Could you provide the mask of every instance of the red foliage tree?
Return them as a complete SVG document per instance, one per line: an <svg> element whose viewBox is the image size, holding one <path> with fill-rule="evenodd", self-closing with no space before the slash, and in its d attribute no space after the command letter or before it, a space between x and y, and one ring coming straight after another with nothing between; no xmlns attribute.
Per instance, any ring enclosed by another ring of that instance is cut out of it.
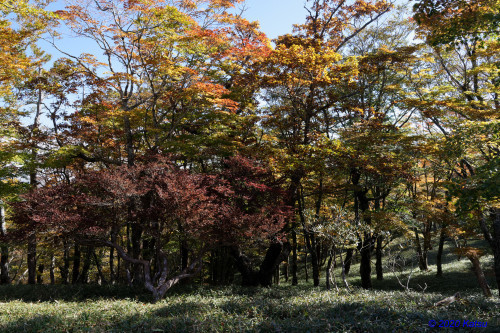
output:
<svg viewBox="0 0 500 333"><path fill-rule="evenodd" d="M144 275L144 286L153 293L155 300L162 298L168 289L180 280L195 275L201 268L203 254L214 245L221 244L232 246L243 243L245 239L261 240L278 235L288 214L288 209L282 202L278 183L274 182L270 173L264 168L256 166L254 162L238 157L228 159L222 172L214 175L196 174L179 168L164 158L155 157L146 163L89 173L74 179L71 184L64 183L37 189L25 195L23 201L16 204L14 220L16 227L14 234L23 240L34 234L65 239L72 239L81 244L112 247L126 262L141 267ZM119 245L116 234L129 223L133 223L154 246L152 258L137 257ZM186 241L193 253L191 263L178 272L171 273L167 258L167 244L179 235Z"/></svg>

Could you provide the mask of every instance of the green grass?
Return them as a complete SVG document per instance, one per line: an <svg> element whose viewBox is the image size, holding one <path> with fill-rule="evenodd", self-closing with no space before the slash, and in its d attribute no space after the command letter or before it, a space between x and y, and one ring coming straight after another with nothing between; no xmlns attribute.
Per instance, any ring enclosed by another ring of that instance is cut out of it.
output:
<svg viewBox="0 0 500 333"><path fill-rule="evenodd" d="M481 294L481 290L479 286L476 278L472 270L470 261L466 258L457 259L457 255L453 254L452 250L454 247L449 241L445 246L443 257L443 275L440 279L436 277L436 265L435 261L437 249L436 245L429 253L428 259L429 265L429 271L421 272L419 269L414 248L407 248L400 254L407 259L408 266L402 273L398 275L401 281L406 284L406 279L410 274L413 263L413 271L410 280L409 287L416 291L421 291L426 287L426 292L434 292L448 294L452 295L456 292L475 294ZM381 290L404 290L400 285L393 272L386 267L387 258L383 257L384 269L384 279L381 281L377 281L374 276L375 272L374 258L372 258L373 263L372 268L372 280L374 289ZM494 295L498 297L498 291L493 268L493 254L485 253L487 254L480 259L483 271ZM361 280L359 274L359 264L356 264L351 267L351 273L348 279L349 283L353 284L357 286L361 286ZM490 248L481 241L470 241L469 245L488 249ZM339 267L335 272L339 286L341 283L340 277L341 272Z"/></svg>
<svg viewBox="0 0 500 333"><path fill-rule="evenodd" d="M8 301L4 298L0 305L0 332L219 332L402 332L418 332L430 330L428 324L429 319L474 320L489 322L487 329L460 329L469 332L483 331L494 332L500 330L500 301L496 298L487 300L478 294L466 294L467 301L440 308L432 307L433 303L449 294L394 291L366 291L356 288L350 293L345 290L333 291L302 285L298 287L276 286L271 288L249 289L236 287L204 288L187 291L176 290L165 299L155 304L140 299L145 296L117 299L104 298L100 296L82 300L82 289L103 295L110 289L95 286L75 287L75 301L70 298L34 301L12 300L16 286L1 286L0 295L10 295ZM62 291L58 286L46 286L46 295L53 289L56 295ZM31 288L34 295L40 293L37 287L23 286L25 293ZM70 286L64 291L69 293Z"/></svg>
<svg viewBox="0 0 500 333"><path fill-rule="evenodd" d="M393 273L386 272L382 281L373 280L374 290L366 291L359 288L359 264L353 264L348 280L352 287L352 293L341 287L340 270L336 269L339 291L326 291L324 279L319 287L313 287L301 277L299 286L293 287L283 281L280 285L269 288L214 287L194 285L177 286L170 290L165 299L157 303L152 303L150 295L144 290L113 286L67 286L57 285L30 286L24 285L0 286L0 332L338 332L465 332L500 332L500 302L497 289L491 289L495 296L491 299L484 299L467 259L458 260L451 252L451 245L447 243L442 278L435 278L435 249L429 254L430 272L419 272L417 266L410 281L411 291L407 292L399 284ZM428 325L429 320L469 320L487 322L487 328L431 329ZM488 254L480 259L491 287L496 287L491 268L492 256ZM433 307L434 303L457 292L461 293L463 300L444 307ZM414 255L414 249L408 249L401 253L409 258ZM407 267L403 277L409 274L411 267ZM423 293L420 287L425 285L427 289Z"/></svg>

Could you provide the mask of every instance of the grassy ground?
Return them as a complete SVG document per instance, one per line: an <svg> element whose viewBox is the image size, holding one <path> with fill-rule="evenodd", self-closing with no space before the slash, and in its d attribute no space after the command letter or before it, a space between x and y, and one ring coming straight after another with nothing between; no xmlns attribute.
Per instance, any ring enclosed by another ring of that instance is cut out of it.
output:
<svg viewBox="0 0 500 333"><path fill-rule="evenodd" d="M9 298L15 298L9 288L0 288L4 300L0 304L0 332L7 332L167 332L226 332L239 331L282 332L415 332L430 331L428 320L469 320L487 322L487 329L462 328L455 331L472 332L481 331L500 332L500 304L498 298L487 300L476 294L466 294L466 302L457 302L445 307L434 308L432 304L448 294L393 291L364 291L356 288L351 294L345 290L331 291L302 285L297 288L279 286L268 289L216 288L203 288L171 294L165 299L155 304L139 299L98 297L82 300L82 289L88 291L89 287L74 288L75 299L57 300L58 299L36 301L10 300L6 302L5 295L10 293ZM51 292L56 295L62 291L56 287L45 287L46 296ZM30 288L24 285L23 293L28 293ZM105 295L109 288L99 292ZM34 293L41 293L36 289L31 288ZM94 287L98 295L100 288ZM63 293L72 291L67 289Z"/></svg>
<svg viewBox="0 0 500 333"><path fill-rule="evenodd" d="M353 287L352 293L339 286L339 290L326 291L323 280L320 287L315 288L302 280L298 287L293 287L286 283L271 288L251 289L236 287L218 287L198 286L182 287L171 291L165 299L155 304L151 303L147 292L120 287L92 286L0 286L0 332L424 332L428 331L487 332L500 332L500 302L497 290L493 289L494 299L483 298L467 259L457 261L455 255L445 255L444 276L439 279L435 278L435 267L430 259L431 270L427 273L414 270L409 285L412 291L405 291L399 284L394 274L386 273L383 281L374 280L374 291L365 291L359 288L358 265L353 265L349 282ZM429 327L429 320L459 320L461 327L452 329ZM461 293L463 300L444 307L433 307L434 303L457 292ZM490 267L492 258L489 254L481 259L491 286L495 286ZM487 328L475 328L463 327L464 320L487 322ZM405 282L411 270L411 264L398 276ZM412 250L402 254L412 256ZM428 286L424 293L421 286ZM429 259L435 258L432 252Z"/></svg>

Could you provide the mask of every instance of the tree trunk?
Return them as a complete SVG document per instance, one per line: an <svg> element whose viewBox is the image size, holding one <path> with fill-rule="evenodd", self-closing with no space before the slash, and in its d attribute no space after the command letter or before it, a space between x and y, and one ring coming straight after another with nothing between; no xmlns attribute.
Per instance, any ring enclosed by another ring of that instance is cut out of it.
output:
<svg viewBox="0 0 500 333"><path fill-rule="evenodd" d="M69 282L69 278L70 258L70 252L69 248L68 243L67 241L63 241L64 250L63 255L63 266L59 266L62 283L63 284L68 284Z"/></svg>
<svg viewBox="0 0 500 333"><path fill-rule="evenodd" d="M43 103L43 95L41 89L38 89L37 96L36 111L31 130L30 135L30 144L32 145L31 152L31 168L29 176L30 178L30 185L31 189L35 189L38 183L37 178L37 174L36 163L37 157L36 140L34 140L34 136L38 130L39 124L39 120L41 115ZM36 284L36 235L33 231L33 234L29 237L28 242L28 284ZM39 67L39 75L41 72L41 67Z"/></svg>
<svg viewBox="0 0 500 333"><path fill-rule="evenodd" d="M279 264L275 271L274 278L274 283L275 285L279 285L280 279L280 269Z"/></svg>
<svg viewBox="0 0 500 333"><path fill-rule="evenodd" d="M78 244L75 244L74 247L73 263L72 278L72 284L76 284L78 282L80 274L80 265L81 255L80 248Z"/></svg>
<svg viewBox="0 0 500 333"><path fill-rule="evenodd" d="M141 243L143 230L141 225L138 223L132 223L131 227L132 239L131 238L132 244L132 257L135 259L141 259ZM143 265L139 264L134 264L136 265L132 265L133 269L133 284L137 286L143 285L144 281Z"/></svg>
<svg viewBox="0 0 500 333"><path fill-rule="evenodd" d="M358 245L361 257L360 266L360 274L363 289L372 289L371 272L371 256L374 245L373 235L369 232L365 232L361 239L359 241ZM359 212L363 213L363 217L363 221L367 226L371 226L371 218L367 215L364 214L369 211L370 207L369 200L367 196L368 189L364 189L358 184L361 176L360 172L355 167L351 172L351 181L355 188L354 192L355 206L354 204L355 217L358 222L360 218Z"/></svg>
<svg viewBox="0 0 500 333"><path fill-rule="evenodd" d="M28 252L27 256L28 264L28 284L35 284L36 282L36 235L34 234L29 237L28 244Z"/></svg>
<svg viewBox="0 0 500 333"><path fill-rule="evenodd" d="M313 286L319 286L319 260L317 251L316 240L313 232L310 231L307 225L307 222L304 215L304 200L303 195L301 192L298 201L299 203L298 207L299 215L302 226L304 236L307 249L310 254L311 258L311 262L313 274Z"/></svg>
<svg viewBox="0 0 500 333"><path fill-rule="evenodd" d="M445 238L446 234L445 233L445 228L446 227L442 226L441 227L439 242L437 256L436 260L437 266L437 271L436 276L438 277L442 277L443 272L442 271L442 258L444 246Z"/></svg>
<svg viewBox="0 0 500 333"><path fill-rule="evenodd" d="M45 269L44 264L40 264L38 267L37 276L37 284L43 284L43 279L44 267Z"/></svg>
<svg viewBox="0 0 500 333"><path fill-rule="evenodd" d="M491 217L493 229L493 238L490 244L492 245L494 257L494 270L496 278L497 285L499 292L500 297L500 209L491 209Z"/></svg>
<svg viewBox="0 0 500 333"><path fill-rule="evenodd" d="M283 266L283 274L285 278L285 282L288 282L289 278L289 260L290 256L288 256L286 260L286 262Z"/></svg>
<svg viewBox="0 0 500 333"><path fill-rule="evenodd" d="M319 259L316 250L315 238L313 234L309 234L306 230L305 233L306 243L311 256L311 261L313 277L313 285L315 286L319 286L320 282L320 274Z"/></svg>
<svg viewBox="0 0 500 333"><path fill-rule="evenodd" d="M328 262L326 265L325 276L326 274L326 290L331 290L332 288L330 278L331 280L330 273L331 275L332 263L333 255L330 254L330 257L328 258Z"/></svg>
<svg viewBox="0 0 500 333"><path fill-rule="evenodd" d="M258 273L252 267L250 259L243 254L237 247L231 247L231 255L234 257L236 266L241 275L242 279L242 286L257 286L259 283L258 277Z"/></svg>
<svg viewBox="0 0 500 333"><path fill-rule="evenodd" d="M87 248L85 254L84 263L81 274L80 275L78 279L78 282L84 284L88 284L89 272L91 264L92 256L94 249L92 246L87 246Z"/></svg>
<svg viewBox="0 0 500 333"><path fill-rule="evenodd" d="M306 283L307 283L309 279L308 264L308 253L306 250L304 261L305 277Z"/></svg>
<svg viewBox="0 0 500 333"><path fill-rule="evenodd" d="M349 249L346 251L346 255L344 265L345 274L348 275L350 271L351 264L353 259L353 249Z"/></svg>
<svg viewBox="0 0 500 333"><path fill-rule="evenodd" d="M230 249L226 246L218 245L215 249L211 251L210 262L210 280L212 284L217 285L225 285L231 283L234 279L234 264Z"/></svg>
<svg viewBox="0 0 500 333"><path fill-rule="evenodd" d="M489 286L482 270L479 260L477 256L468 256L468 257L471 262L473 266L473 270L475 274L479 284L482 290L485 297L492 297L492 294Z"/></svg>
<svg viewBox="0 0 500 333"><path fill-rule="evenodd" d="M236 247L231 247L230 252L235 260L235 264L242 277L242 286L258 286L259 284L262 286L271 286L273 274L279 265L289 254L292 246L287 242L286 243L276 242L272 242L267 251L264 259L258 272L254 270L251 264L251 260L246 256Z"/></svg>
<svg viewBox="0 0 500 333"><path fill-rule="evenodd" d="M428 270L427 259L425 255L424 257L424 252L423 252L420 240L419 234L417 228L414 228L415 237L416 247L417 252L419 261L419 267L421 271L425 271Z"/></svg>
<svg viewBox="0 0 500 333"><path fill-rule="evenodd" d="M8 262L9 256L9 250L7 245L6 245L1 244L0 247L1 254L0 257L0 284L10 284L9 269L9 260Z"/></svg>
<svg viewBox="0 0 500 333"><path fill-rule="evenodd" d="M298 285L297 268L298 270L297 261L298 258L297 253L297 237L296 233L295 228L292 231L292 267L291 272L292 270L292 285L294 286Z"/></svg>
<svg viewBox="0 0 500 333"><path fill-rule="evenodd" d="M114 255L114 248L111 247L109 251L109 261L110 275L109 282L110 284L114 284L115 278L116 272L115 274ZM117 231L115 230L114 229L111 233L111 241L112 243L116 243L117 241Z"/></svg>
<svg viewBox="0 0 500 333"><path fill-rule="evenodd" d="M491 233L486 224L484 215L480 220L480 226L483 232L485 238L488 242L493 251L494 259L494 270L497 284L499 291L499 297L500 295L500 209L496 208L491 208L489 214L490 219L492 225L493 233Z"/></svg>
<svg viewBox="0 0 500 333"><path fill-rule="evenodd" d="M50 280L50 284L53 285L55 284L55 276L54 272L55 264L55 255L52 253L51 252L50 261L49 274Z"/></svg>
<svg viewBox="0 0 500 333"><path fill-rule="evenodd" d="M383 236L379 235L376 240L377 243L376 248L376 270L377 280L383 280L383 275L382 256L382 250Z"/></svg>
<svg viewBox="0 0 500 333"><path fill-rule="evenodd" d="M99 281L100 279L99 284L107 284L107 281L103 273L102 268L101 262L102 252L98 257L95 251L94 249L93 254L94 260L98 271Z"/></svg>
<svg viewBox="0 0 500 333"><path fill-rule="evenodd" d="M360 264L360 272L362 288L367 289L372 289L371 272L371 253L373 245L373 241L372 237L369 233L365 232L364 237L361 243L360 249L359 249L361 257Z"/></svg>
<svg viewBox="0 0 500 333"><path fill-rule="evenodd" d="M284 243L280 242L272 242L260 267L259 274L259 281L261 285L266 287L271 286L272 282L272 276L275 270L284 259L289 255L290 249L290 245L288 242Z"/></svg>
<svg viewBox="0 0 500 333"><path fill-rule="evenodd" d="M346 278L345 263L345 261L343 257L342 256L342 251L340 251L339 254L342 267L342 279L345 287L349 290L350 290L349 285Z"/></svg>
<svg viewBox="0 0 500 333"><path fill-rule="evenodd" d="M325 271L326 275L326 288L327 290L331 290L331 273L333 257L334 257L335 253L333 250L331 250L329 256L326 269ZM336 284L335 283L335 288L337 288L338 289Z"/></svg>
<svg viewBox="0 0 500 333"><path fill-rule="evenodd" d="M10 284L9 269L9 264L8 260L9 256L9 250L7 245L2 243L0 246L0 284ZM6 227L5 216L4 202L0 199L0 236L6 237L7 233Z"/></svg>
<svg viewBox="0 0 500 333"><path fill-rule="evenodd" d="M426 272L429 268L428 267L428 253L432 248L431 240L432 232L432 225L433 225L432 221L427 221L425 224L423 236L423 250L422 254L423 266Z"/></svg>

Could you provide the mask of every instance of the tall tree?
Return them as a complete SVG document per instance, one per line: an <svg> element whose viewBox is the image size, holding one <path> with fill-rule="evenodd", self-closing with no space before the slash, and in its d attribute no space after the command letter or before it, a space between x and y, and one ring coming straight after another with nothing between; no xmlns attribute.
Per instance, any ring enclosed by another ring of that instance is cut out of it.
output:
<svg viewBox="0 0 500 333"><path fill-rule="evenodd" d="M441 146L452 174L449 190L460 198L459 204L468 200L472 205L462 205L462 211L468 214L474 206L490 218L478 216L476 226L482 230L493 251L495 259L495 274L500 287L500 242L496 236L500 230L500 226L497 222L498 204L497 168L499 156L498 144L499 93L498 24L499 1L449 1L441 2L429 1L420 1L415 8L415 17L420 24L421 34L428 42L437 61L435 68L436 75L441 75L440 82L446 81L446 85L438 84L430 90L417 90L419 94L416 102L424 117L433 124L443 137Z"/></svg>
<svg viewBox="0 0 500 333"><path fill-rule="evenodd" d="M335 88L336 84L353 82L357 68L355 59L341 60L340 50L356 35L390 9L391 5L387 2L328 0L308 1L306 8L308 15L304 24L296 25L294 34L281 36L276 41L277 47L266 59L262 68L263 84L266 89L265 97L267 104L265 125L278 140L282 158L282 172L285 171L290 182L289 190L290 206L297 206L301 225L305 226L303 215L304 206L299 204L305 200L300 190L303 179L312 172L314 155L312 148L325 136L331 137L337 103L347 97ZM307 247L311 255L314 285L319 285L319 260L316 249L317 245L313 235L304 229ZM296 223L292 222L290 226L292 237L292 283L297 285L296 266L297 258ZM317 198L321 207L322 195Z"/></svg>

